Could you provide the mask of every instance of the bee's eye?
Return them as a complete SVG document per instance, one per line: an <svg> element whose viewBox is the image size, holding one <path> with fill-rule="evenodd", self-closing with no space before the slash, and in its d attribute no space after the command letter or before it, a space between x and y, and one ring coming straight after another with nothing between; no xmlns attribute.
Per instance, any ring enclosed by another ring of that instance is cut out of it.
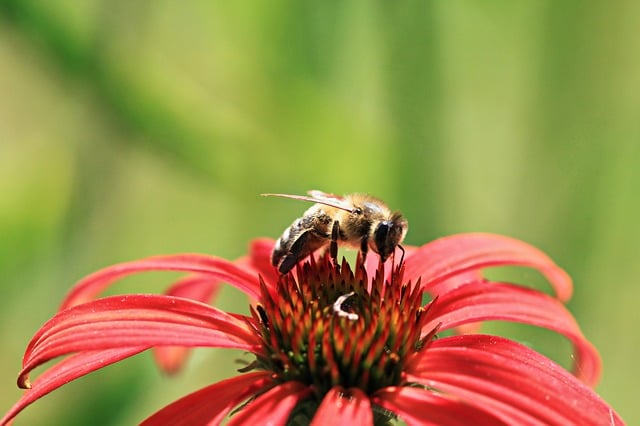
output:
<svg viewBox="0 0 640 426"><path fill-rule="evenodd" d="M357 215L361 215L363 212L363 210L359 207L357 207L353 209L353 214Z"/></svg>

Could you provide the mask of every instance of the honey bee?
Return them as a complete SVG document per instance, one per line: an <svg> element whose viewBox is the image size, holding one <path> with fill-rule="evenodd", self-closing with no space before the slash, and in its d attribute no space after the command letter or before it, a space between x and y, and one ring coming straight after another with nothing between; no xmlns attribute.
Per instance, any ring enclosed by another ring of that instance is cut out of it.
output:
<svg viewBox="0 0 640 426"><path fill-rule="evenodd" d="M408 223L401 213L391 211L387 205L379 199L363 194L354 194L339 196L315 190L308 192L309 196L281 194L261 194L265 196L273 196L296 199L316 203L288 227L277 241L272 252L271 262L281 274L285 274L293 268L300 260L328 244L330 248L330 256L336 261L339 243L359 249L365 258L369 249L378 254L383 262L399 247L405 236L408 228Z"/></svg>

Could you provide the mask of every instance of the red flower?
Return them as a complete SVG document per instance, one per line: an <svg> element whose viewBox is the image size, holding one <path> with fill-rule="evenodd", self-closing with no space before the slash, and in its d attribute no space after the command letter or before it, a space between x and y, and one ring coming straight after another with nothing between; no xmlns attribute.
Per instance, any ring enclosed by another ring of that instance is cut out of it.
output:
<svg viewBox="0 0 640 426"><path fill-rule="evenodd" d="M370 255L366 266L359 262L352 268L344 261L339 268L326 258L311 259L298 266L296 272L279 277L268 261L273 241L255 241L250 257L233 262L198 254L156 257L110 267L85 278L72 289L59 312L38 331L27 348L18 384L29 389L0 422L5 424L25 407L51 391L83 375L153 347L162 368L174 371L183 361L185 347L232 347L253 353L256 359L235 377L213 384L174 402L147 419L143 424L217 424L235 409L228 424L306 424L382 424L397 416L409 424L601 424L622 425L622 419L588 387L596 383L601 369L599 356L562 303L571 296L571 279L542 252L522 242L494 235L468 234L440 239L418 248L408 248L405 262L394 267L376 264L376 256ZM575 376L531 349L505 338L480 334L467 334L436 338L436 333L487 320L515 321L551 329L567 337L574 344ZM161 270L190 272L165 295L136 294L95 299L111 282L134 273ZM480 276L482 268L500 265L521 265L536 268L550 280L557 297L508 283L489 282ZM233 285L257 302L248 316L224 312L205 303L222 281ZM69 356L47 370L31 385L28 373L41 364L63 355ZM434 297L428 304L422 304L425 290Z"/></svg>

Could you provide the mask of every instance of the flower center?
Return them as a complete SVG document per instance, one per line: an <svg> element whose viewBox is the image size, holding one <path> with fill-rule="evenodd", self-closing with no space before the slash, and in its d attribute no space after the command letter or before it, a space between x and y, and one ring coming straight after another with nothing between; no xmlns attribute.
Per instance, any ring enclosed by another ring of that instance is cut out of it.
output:
<svg viewBox="0 0 640 426"><path fill-rule="evenodd" d="M297 279L292 272L281 276L275 291L270 292L263 283L261 303L252 311L259 324L265 350L258 358L254 366L274 373L274 378L283 381L297 381L308 384L315 392L319 400L333 387L340 386L346 389L356 387L370 395L380 388L403 384L402 371L408 356L422 349L428 336L422 338L422 329L427 319L426 311L422 306L422 292L420 286L402 282L403 265L397 266L388 279L384 280L384 271L382 263L371 281L359 256L354 271L345 260L339 268L328 257L316 261L310 260L297 269Z"/></svg>

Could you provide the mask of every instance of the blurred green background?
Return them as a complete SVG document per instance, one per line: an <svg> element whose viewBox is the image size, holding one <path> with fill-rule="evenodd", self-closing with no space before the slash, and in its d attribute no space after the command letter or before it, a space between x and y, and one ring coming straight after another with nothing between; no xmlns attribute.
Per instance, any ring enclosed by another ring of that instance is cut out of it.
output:
<svg viewBox="0 0 640 426"><path fill-rule="evenodd" d="M0 228L1 326L0 410L7 410L21 393L14 385L23 351L33 332L54 313L68 288L80 277L109 264L160 253L202 252L234 259L245 252L248 241L257 236L276 236L307 207L299 202L258 197L261 192L301 193L314 188L337 193L370 192L406 214L411 225L407 243L418 245L445 234L488 230L521 238L545 250L575 278L575 295L569 305L587 336L600 350L605 367L598 391L631 425L640 423L637 393L638 328L640 207L640 2L529 1L389 2L327 1L214 2L59 0L55 2L0 0ZM132 424L185 393L233 374L239 353L200 349L181 376L166 378L155 371L148 353L70 384L25 410L16 425ZM520 339L564 363L554 336L529 330ZM144 281L123 283L117 291L159 291L174 277L154 275ZM235 291L224 289L219 304L230 309L245 309L246 301ZM532 272L519 271L520 281L539 280Z"/></svg>

